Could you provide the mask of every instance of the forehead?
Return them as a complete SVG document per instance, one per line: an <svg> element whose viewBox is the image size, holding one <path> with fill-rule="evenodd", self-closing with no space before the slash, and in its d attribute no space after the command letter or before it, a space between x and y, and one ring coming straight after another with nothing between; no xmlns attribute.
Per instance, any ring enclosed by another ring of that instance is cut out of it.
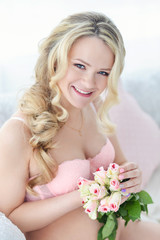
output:
<svg viewBox="0 0 160 240"><path fill-rule="evenodd" d="M112 51L108 45L102 40L97 37L82 37L75 41L75 42L72 46L69 53L69 58L72 59L81 59L88 62L88 63L92 65L96 64L96 66L99 65L103 65L103 67L110 67L113 65L114 59L114 55Z"/></svg>

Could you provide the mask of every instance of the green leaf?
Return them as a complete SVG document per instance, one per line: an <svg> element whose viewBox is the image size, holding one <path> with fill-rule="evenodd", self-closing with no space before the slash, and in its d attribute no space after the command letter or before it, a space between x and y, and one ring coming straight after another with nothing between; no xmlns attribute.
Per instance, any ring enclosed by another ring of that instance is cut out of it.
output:
<svg viewBox="0 0 160 240"><path fill-rule="evenodd" d="M132 198L132 201L135 196L136 195L132 193L128 198L126 201L126 202L131 200ZM125 203L125 202L124 201L124 203Z"/></svg>
<svg viewBox="0 0 160 240"><path fill-rule="evenodd" d="M115 240L116 238L116 229L114 229L112 233L108 238L110 240Z"/></svg>
<svg viewBox="0 0 160 240"><path fill-rule="evenodd" d="M114 212L104 213L98 213L98 218L96 219L100 222L104 223L104 226L102 226L98 233L98 240L103 240L107 238L110 240L115 240L116 236L116 232L118 225L117 219L120 217L122 217L125 221L125 226L127 225L130 220L135 221L136 219L140 219L141 210L147 213L148 213L148 206L146 205L153 203L151 196L145 191L144 190L138 193L131 194L131 196L122 204L121 205L119 209L120 210L115 213Z"/></svg>
<svg viewBox="0 0 160 240"><path fill-rule="evenodd" d="M114 214L112 214L108 216L106 224L104 225L102 231L102 235L104 239L108 237L112 234L113 231L116 226L116 220L112 215Z"/></svg>
<svg viewBox="0 0 160 240"><path fill-rule="evenodd" d="M98 215L97 220L101 223L106 223L108 216L106 213L98 212Z"/></svg>
<svg viewBox="0 0 160 240"><path fill-rule="evenodd" d="M104 217L102 216L106 214L103 212L98 212L98 216L99 218Z"/></svg>
<svg viewBox="0 0 160 240"><path fill-rule="evenodd" d="M148 206L146 205L144 205L145 209L145 211L148 215Z"/></svg>
<svg viewBox="0 0 160 240"><path fill-rule="evenodd" d="M137 201L131 201L127 203L126 208L128 210L128 214L131 219L131 220L135 221L135 219L139 219L140 217L141 211L141 207L139 202Z"/></svg>
<svg viewBox="0 0 160 240"><path fill-rule="evenodd" d="M142 190L142 191L138 193L138 194L140 198L140 202L142 202L144 204L152 204L153 202L153 201L151 197L146 191Z"/></svg>
<svg viewBox="0 0 160 240"><path fill-rule="evenodd" d="M136 201L140 199L139 194L136 194L135 192L134 196Z"/></svg>
<svg viewBox="0 0 160 240"><path fill-rule="evenodd" d="M103 226L99 229L97 237L97 240L103 240L102 234Z"/></svg>
<svg viewBox="0 0 160 240"><path fill-rule="evenodd" d="M123 206L119 208L120 217L121 216L124 217L122 216L127 216L128 212Z"/></svg>
<svg viewBox="0 0 160 240"><path fill-rule="evenodd" d="M110 240L115 240L116 239L116 235L118 226L118 223L115 212L112 216L115 222L115 227L112 232L110 236L107 238Z"/></svg>
<svg viewBox="0 0 160 240"><path fill-rule="evenodd" d="M147 213L148 215L148 208L147 204L141 204L141 210Z"/></svg>
<svg viewBox="0 0 160 240"><path fill-rule="evenodd" d="M129 216L128 215L122 218L125 220L125 226L127 226L128 222L131 220Z"/></svg>

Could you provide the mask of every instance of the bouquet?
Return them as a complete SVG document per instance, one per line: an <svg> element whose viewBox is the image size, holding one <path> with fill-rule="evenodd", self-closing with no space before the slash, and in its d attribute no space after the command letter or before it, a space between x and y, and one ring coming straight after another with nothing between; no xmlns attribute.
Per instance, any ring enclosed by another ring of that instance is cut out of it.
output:
<svg viewBox="0 0 160 240"><path fill-rule="evenodd" d="M82 177L80 177L78 181L78 185L80 193L82 200L83 206L86 212L92 220L96 219L100 222L105 224L99 230L97 240L103 240L107 238L110 240L115 240L116 236L116 232L118 225L117 218L123 218L125 221L125 227L130 220L134 221L138 219L140 220L141 211L148 213L147 205L153 203L151 197L147 192L143 191L138 193L126 194L125 190L121 189L120 185L122 181L118 180L119 172L119 165L115 163L111 163L106 172L103 167L98 168L94 174L94 180L88 180ZM128 199L121 205L121 201L123 196L128 196Z"/></svg>

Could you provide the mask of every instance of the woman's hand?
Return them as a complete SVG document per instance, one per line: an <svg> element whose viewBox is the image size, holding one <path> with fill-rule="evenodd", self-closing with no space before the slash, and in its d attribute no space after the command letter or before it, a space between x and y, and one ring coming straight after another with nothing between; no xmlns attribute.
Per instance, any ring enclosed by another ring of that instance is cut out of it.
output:
<svg viewBox="0 0 160 240"><path fill-rule="evenodd" d="M133 162L128 162L120 166L120 169L119 180L123 180L122 181L120 185L120 186L123 192L127 194L139 192L141 191L142 175L142 173L140 169L139 169L137 164Z"/></svg>

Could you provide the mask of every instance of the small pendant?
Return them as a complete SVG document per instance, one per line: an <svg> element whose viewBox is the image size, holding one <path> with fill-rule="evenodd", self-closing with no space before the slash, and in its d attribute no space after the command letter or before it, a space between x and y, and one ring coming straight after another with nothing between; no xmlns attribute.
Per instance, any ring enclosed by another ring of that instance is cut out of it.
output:
<svg viewBox="0 0 160 240"><path fill-rule="evenodd" d="M82 136L81 130L78 131L80 136Z"/></svg>

